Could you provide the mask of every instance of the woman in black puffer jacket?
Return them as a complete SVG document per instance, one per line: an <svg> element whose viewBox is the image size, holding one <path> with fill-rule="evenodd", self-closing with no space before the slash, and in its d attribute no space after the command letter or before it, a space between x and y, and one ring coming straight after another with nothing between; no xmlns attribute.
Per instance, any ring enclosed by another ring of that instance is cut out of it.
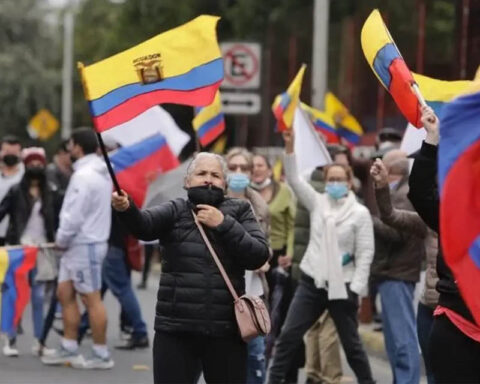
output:
<svg viewBox="0 0 480 384"><path fill-rule="evenodd" d="M246 346L239 335L234 313L233 299L194 222L192 210L196 212L223 264L227 273L239 295L245 292L244 271L259 269L269 258L268 244L248 202L225 197L225 186L226 165L220 156L201 152L194 158L187 171L185 186L188 192L188 200L177 199L148 210L140 211L126 195L113 194L112 203L119 217L135 236L143 240L159 239L165 249L162 259L162 274L157 298L154 349L154 383L195 383L201 369L208 383L245 383L247 351Z"/></svg>

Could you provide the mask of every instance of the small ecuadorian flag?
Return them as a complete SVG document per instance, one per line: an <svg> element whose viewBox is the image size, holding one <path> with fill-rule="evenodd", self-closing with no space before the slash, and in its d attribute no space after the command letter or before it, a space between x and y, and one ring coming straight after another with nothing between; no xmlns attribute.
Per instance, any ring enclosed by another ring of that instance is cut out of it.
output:
<svg viewBox="0 0 480 384"><path fill-rule="evenodd" d="M225 122L224 115L222 112L222 106L220 93L218 90L212 103L205 107L199 107L195 109L196 114L192 121L193 127L202 146L205 147L211 143L225 131Z"/></svg>
<svg viewBox="0 0 480 384"><path fill-rule="evenodd" d="M1 313L0 317L1 323L0 331L9 334L17 327L24 310L30 299L30 285L28 279L28 273L35 267L38 249L35 247L19 247L14 249L0 248L0 283L1 287L0 296L0 309Z"/></svg>
<svg viewBox="0 0 480 384"><path fill-rule="evenodd" d="M335 126L335 123L332 117L325 112L312 107L302 102L301 107L308 115L315 129L319 132L323 134L326 139L327 143L331 144L335 144L340 142L337 129Z"/></svg>
<svg viewBox="0 0 480 384"><path fill-rule="evenodd" d="M301 68L288 88L286 92L276 96L272 108L273 113L277 120L277 127L278 131L282 132L291 128L294 120L295 111L300 102L300 95L302 83L306 67L306 65L302 64Z"/></svg>
<svg viewBox="0 0 480 384"><path fill-rule="evenodd" d="M358 144L363 133L363 129L355 117L350 112L348 108L331 92L327 92L325 96L325 113L332 118L336 127L338 136L344 139L350 147Z"/></svg>
<svg viewBox="0 0 480 384"><path fill-rule="evenodd" d="M162 103L174 103L193 106L205 106L211 103L223 78L223 62L216 35L216 25L219 19L218 17L203 15L183 25L158 35L125 51L88 66L79 65L86 99L88 100L95 127L99 133L132 119L149 108Z"/></svg>

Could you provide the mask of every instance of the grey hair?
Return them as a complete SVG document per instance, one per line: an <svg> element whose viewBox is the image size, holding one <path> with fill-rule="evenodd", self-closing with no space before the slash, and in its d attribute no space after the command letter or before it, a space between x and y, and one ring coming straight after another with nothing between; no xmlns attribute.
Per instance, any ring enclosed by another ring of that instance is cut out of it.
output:
<svg viewBox="0 0 480 384"><path fill-rule="evenodd" d="M199 160L206 157L213 158L217 160L221 166L222 171L223 175L223 179L226 180L227 175L228 171L227 164L223 157L217 154L208 152L200 152L195 155L194 156L187 169L186 175L185 179L188 180L192 175L196 167Z"/></svg>

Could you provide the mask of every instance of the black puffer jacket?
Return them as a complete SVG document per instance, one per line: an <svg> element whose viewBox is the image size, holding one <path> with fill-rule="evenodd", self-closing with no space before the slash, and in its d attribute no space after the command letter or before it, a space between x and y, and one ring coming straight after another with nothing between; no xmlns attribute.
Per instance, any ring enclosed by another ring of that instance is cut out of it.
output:
<svg viewBox="0 0 480 384"><path fill-rule="evenodd" d="M6 236L6 243L12 245L18 245L28 222L34 203L28 192L29 186L25 175L19 184L12 186L7 194L0 204L0 221L8 214L10 217L9 225ZM41 211L44 221L46 238L48 242L53 242L55 235L55 215L53 202L55 197L55 193L46 182L42 187L42 204Z"/></svg>
<svg viewBox="0 0 480 384"><path fill-rule="evenodd" d="M416 156L409 181L410 187L408 196L414 207L420 216L429 227L440 235L439 230L439 196L437 180L437 146L423 142L421 149ZM444 260L440 242L439 243L439 251L437 259L437 271L439 279L436 287L440 295L438 304L454 311L470 321L474 321L471 313L462 298L452 272Z"/></svg>
<svg viewBox="0 0 480 384"><path fill-rule="evenodd" d="M132 234L143 240L159 239L165 250L162 259L162 273L157 298L155 330L167 332L189 332L206 335L219 336L226 336L238 333L233 306L233 300L219 271L207 249L193 220L191 203L183 199L177 199L150 209L140 211L132 204L126 212L116 212ZM238 294L243 294L245 289L244 273L246 269L254 270L262 266L269 258L268 244L248 202L237 199L226 198L218 207L225 217L223 223L215 229L205 229L218 255Z"/></svg>

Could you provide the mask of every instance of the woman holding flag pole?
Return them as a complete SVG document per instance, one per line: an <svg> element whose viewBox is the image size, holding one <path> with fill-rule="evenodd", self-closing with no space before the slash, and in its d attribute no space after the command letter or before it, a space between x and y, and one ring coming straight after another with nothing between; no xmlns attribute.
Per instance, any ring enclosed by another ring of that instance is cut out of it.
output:
<svg viewBox="0 0 480 384"><path fill-rule="evenodd" d="M374 250L373 228L372 221L367 209L356 201L352 188L353 173L349 167L336 164L325 168L326 193L318 193L305 181L299 178L294 150L294 134L291 128L283 132L285 143L285 168L287 180L301 203L310 211L311 223L311 234L307 250L300 266L302 274L280 335L276 343L276 351L270 371L269 383L280 383L284 379L294 353L300 343L305 332L310 328L327 308L335 324L349 363L356 376L359 383L374 383L368 359L359 337L357 314L359 304L358 297L367 288L369 272Z"/></svg>

